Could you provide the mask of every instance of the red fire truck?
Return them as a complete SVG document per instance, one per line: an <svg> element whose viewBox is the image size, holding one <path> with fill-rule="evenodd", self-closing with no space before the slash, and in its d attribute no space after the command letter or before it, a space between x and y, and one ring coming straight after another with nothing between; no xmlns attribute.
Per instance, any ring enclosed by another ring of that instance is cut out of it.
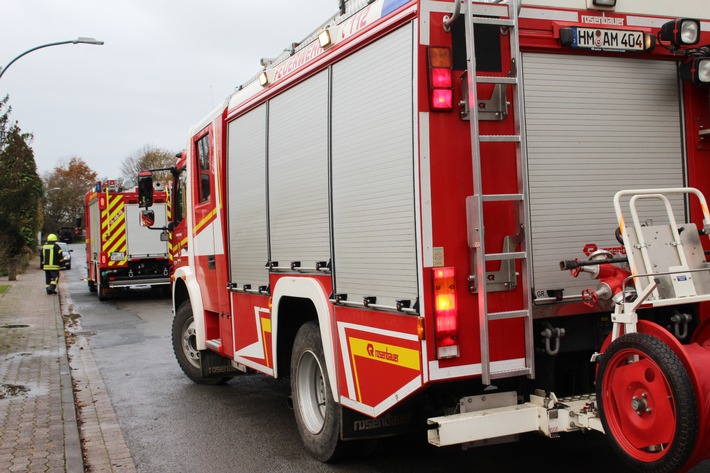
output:
<svg viewBox="0 0 710 473"><path fill-rule="evenodd" d="M673 471L690 467L710 455L709 267L704 254L710 222L704 195L710 188L710 99L710 20L703 0L515 0L492 2L407 0L341 1L338 14L275 59L262 60L263 70L191 130L186 153L176 170L175 219L171 224L175 254L173 343L178 362L189 378L198 383L221 383L238 373L257 372L290 379L296 421L305 446L318 460L332 461L362 441L425 424L432 445L477 444L534 430L552 437L569 430L603 431L625 462L642 471Z"/></svg>
<svg viewBox="0 0 710 473"><path fill-rule="evenodd" d="M168 292L170 285L170 266L167 236L161 238L160 232L150 230L147 226L165 227L169 218L168 193L161 185L157 185L151 209L156 220L145 226L140 212L137 188L126 189L121 180L104 180L86 193L84 201L85 209L87 280L90 291L97 293L99 300L104 300L111 296L112 291L136 285L149 285L163 288Z"/></svg>

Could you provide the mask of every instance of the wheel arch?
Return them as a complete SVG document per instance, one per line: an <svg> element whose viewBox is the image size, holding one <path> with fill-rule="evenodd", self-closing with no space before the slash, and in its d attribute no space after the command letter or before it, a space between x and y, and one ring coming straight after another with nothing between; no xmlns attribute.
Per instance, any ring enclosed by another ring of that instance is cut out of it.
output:
<svg viewBox="0 0 710 473"><path fill-rule="evenodd" d="M339 402L337 383L336 357L333 324L333 310L328 297L326 288L314 278L289 278L281 278L274 287L272 303L272 329L273 333L272 348L274 355L274 377L278 378L280 373L290 373L291 352L298 329L306 322L313 320L318 322L322 341L326 367L329 377L334 401Z"/></svg>
<svg viewBox="0 0 710 473"><path fill-rule="evenodd" d="M199 350L205 350L205 331L204 310L202 302L201 292L194 273L188 266L177 268L174 274L173 303L173 313L175 314L178 308L186 301L190 302L195 323L196 337L196 345Z"/></svg>

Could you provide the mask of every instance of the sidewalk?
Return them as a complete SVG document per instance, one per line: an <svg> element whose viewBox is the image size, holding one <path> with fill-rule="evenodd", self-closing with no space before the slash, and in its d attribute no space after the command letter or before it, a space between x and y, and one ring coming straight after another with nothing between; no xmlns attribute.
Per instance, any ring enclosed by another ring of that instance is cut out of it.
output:
<svg viewBox="0 0 710 473"><path fill-rule="evenodd" d="M0 279L0 285L11 285L10 290L0 297L0 471L19 472L60 472L79 473L84 471L78 428L59 297L47 295L44 286L44 273L33 262L25 273L17 276L18 281L8 281L6 277Z"/></svg>
<svg viewBox="0 0 710 473"><path fill-rule="evenodd" d="M44 272L38 269L38 262L33 262L24 274L19 274L16 281L8 281L7 277L0 278L0 285L12 286L0 298L0 472L90 473L135 473L136 469L120 428L85 334L81 332L81 325L64 277L60 278L59 296L47 295L45 291ZM63 314L69 321L65 333Z"/></svg>

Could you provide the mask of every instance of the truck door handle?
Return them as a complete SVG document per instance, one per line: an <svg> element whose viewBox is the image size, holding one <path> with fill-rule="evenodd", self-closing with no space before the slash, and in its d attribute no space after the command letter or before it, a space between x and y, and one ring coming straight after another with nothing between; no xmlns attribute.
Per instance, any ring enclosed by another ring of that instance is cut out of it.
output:
<svg viewBox="0 0 710 473"><path fill-rule="evenodd" d="M211 269L215 269L215 257L214 255L210 255L209 257L208 255L208 268Z"/></svg>

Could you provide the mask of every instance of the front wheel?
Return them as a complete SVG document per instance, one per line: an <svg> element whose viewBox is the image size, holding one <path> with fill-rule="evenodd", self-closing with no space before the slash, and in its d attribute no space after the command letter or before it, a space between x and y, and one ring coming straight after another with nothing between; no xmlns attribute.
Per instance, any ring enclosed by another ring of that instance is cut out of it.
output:
<svg viewBox="0 0 710 473"><path fill-rule="evenodd" d="M629 333L612 342L602 357L597 376L597 397L601 420L612 447L630 466L639 471L661 473L677 471L687 462L694 449L698 432L698 412L691 381L679 358L667 345L657 338L644 333Z"/></svg>
<svg viewBox="0 0 710 473"><path fill-rule="evenodd" d="M314 322L308 322L299 329L294 343L291 360L291 388L295 417L301 438L308 451L317 459L324 462L337 460L343 456L345 448L344 442L340 438L340 407L334 400L326 367L319 326Z"/></svg>
<svg viewBox="0 0 710 473"><path fill-rule="evenodd" d="M231 377L213 378L206 378L202 376L201 361L201 354L197 347L197 341L194 317L193 318L192 309L189 301L185 301L180 306L176 312L173 322L172 331L172 341L174 353L179 364L184 373L195 383L211 385L221 384L231 379Z"/></svg>

